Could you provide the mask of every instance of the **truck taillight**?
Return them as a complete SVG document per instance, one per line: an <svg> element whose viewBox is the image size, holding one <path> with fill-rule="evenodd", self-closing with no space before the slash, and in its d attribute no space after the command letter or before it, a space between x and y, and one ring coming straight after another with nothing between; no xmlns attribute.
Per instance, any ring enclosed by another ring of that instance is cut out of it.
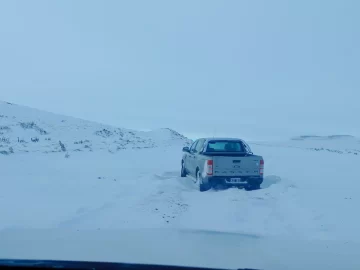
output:
<svg viewBox="0 0 360 270"><path fill-rule="evenodd" d="M208 175L212 175L213 173L213 160L207 160L206 163L206 174Z"/></svg>
<svg viewBox="0 0 360 270"><path fill-rule="evenodd" d="M262 175L264 174L264 160L260 160L260 172L259 170L261 176Z"/></svg>

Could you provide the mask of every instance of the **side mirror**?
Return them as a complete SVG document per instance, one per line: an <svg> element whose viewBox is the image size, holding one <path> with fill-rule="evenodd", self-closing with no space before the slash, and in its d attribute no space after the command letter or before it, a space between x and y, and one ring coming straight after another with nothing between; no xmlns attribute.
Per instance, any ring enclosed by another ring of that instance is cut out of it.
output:
<svg viewBox="0 0 360 270"><path fill-rule="evenodd" d="M185 152L190 152L190 151L189 147L183 147L182 151Z"/></svg>

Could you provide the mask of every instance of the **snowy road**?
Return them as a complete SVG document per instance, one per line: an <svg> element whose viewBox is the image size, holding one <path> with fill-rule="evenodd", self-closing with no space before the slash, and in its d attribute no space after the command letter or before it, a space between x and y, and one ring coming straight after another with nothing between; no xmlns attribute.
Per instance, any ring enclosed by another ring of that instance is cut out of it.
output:
<svg viewBox="0 0 360 270"><path fill-rule="evenodd" d="M265 236L286 235L303 239L328 239L360 241L360 236L356 228L360 227L360 220L354 215L360 202L356 190L360 183L352 174L356 163L360 157L311 151L301 148L291 148L282 146L254 145L254 152L264 154L266 165L266 176L261 190L249 192L243 190L231 189L199 193L190 178L179 178L180 147L136 150L126 150L113 154L103 152L74 154L68 159L56 154L20 155L0 157L3 165L0 196L1 229L10 228L61 228L81 230L86 229L104 230L109 229L140 228L172 228L209 230L223 232L237 232ZM339 185L339 181L346 181L346 185Z"/></svg>

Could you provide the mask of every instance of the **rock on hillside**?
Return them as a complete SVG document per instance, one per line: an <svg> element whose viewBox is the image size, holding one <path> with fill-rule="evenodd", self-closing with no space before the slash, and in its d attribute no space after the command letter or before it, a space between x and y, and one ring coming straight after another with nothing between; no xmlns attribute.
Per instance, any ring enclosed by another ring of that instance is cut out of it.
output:
<svg viewBox="0 0 360 270"><path fill-rule="evenodd" d="M301 135L303 136L299 136L291 138L293 140L323 140L340 139L355 139L355 137L351 135L330 135L326 136L308 135Z"/></svg>

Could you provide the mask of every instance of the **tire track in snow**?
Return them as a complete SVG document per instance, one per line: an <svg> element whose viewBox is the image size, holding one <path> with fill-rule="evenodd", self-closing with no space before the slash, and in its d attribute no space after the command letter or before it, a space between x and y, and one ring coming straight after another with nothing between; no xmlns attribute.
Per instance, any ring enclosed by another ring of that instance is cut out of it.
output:
<svg viewBox="0 0 360 270"><path fill-rule="evenodd" d="M298 190L294 184L288 181L282 181L279 177L273 176L270 178L278 180L265 188L260 190L249 192L241 189L233 188L218 191L212 190L202 193L197 191L193 192L189 190L183 192L184 202L189 205L189 209L178 221L177 226L181 228L196 229L201 229L225 232L248 233L262 235L288 235L304 237L310 232L313 236L320 227L316 221L311 210L304 207L298 195Z"/></svg>
<svg viewBox="0 0 360 270"><path fill-rule="evenodd" d="M92 209L84 207L77 209L74 215L68 219L58 224L58 227L67 227L81 229L101 229L136 228L164 228L171 227L183 229L197 229L226 232L247 233L262 235L288 235L305 237L309 231L313 236L315 231L320 230L320 226L312 212L302 207L297 188L290 182L275 176L268 176L264 189L250 192L235 188L220 190L211 190L207 192L199 192L191 179L178 177L178 172L172 171L158 174L146 174L138 175L138 178L133 180L132 185L126 185L127 189L118 196L111 197L100 205Z"/></svg>
<svg viewBox="0 0 360 270"><path fill-rule="evenodd" d="M135 227L141 227L148 223L151 227L151 217L141 208L142 199L145 198L154 191L156 187L149 181L148 174L141 173L136 177L133 176L130 181L118 181L117 191L115 190L107 197L103 200L99 199L99 205L90 207L80 207L74 210L73 214L63 221L58 223L56 227L62 227L82 229L113 229Z"/></svg>
<svg viewBox="0 0 360 270"><path fill-rule="evenodd" d="M151 178L152 183L156 187L153 192L143 199L141 206L143 209L145 211L152 214L154 218L161 221L161 224L168 226L173 226L178 218L180 216L187 211L188 205L184 202L181 194L183 190L187 190L192 187L182 185L179 181L179 173L174 171L170 171L159 174L154 174Z"/></svg>

